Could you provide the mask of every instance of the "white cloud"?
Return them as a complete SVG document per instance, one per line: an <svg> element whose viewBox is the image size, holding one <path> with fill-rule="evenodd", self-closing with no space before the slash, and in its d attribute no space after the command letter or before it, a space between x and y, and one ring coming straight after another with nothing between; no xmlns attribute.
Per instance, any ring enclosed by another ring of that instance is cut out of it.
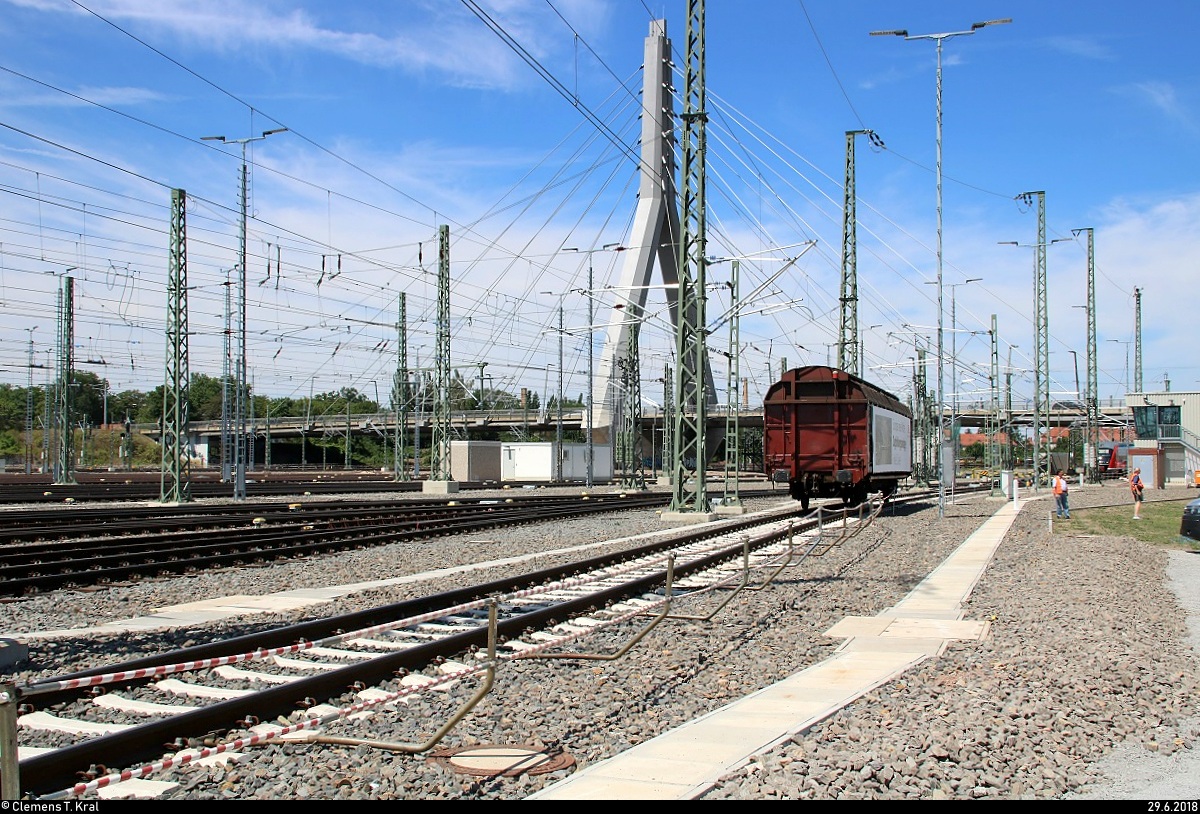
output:
<svg viewBox="0 0 1200 814"><path fill-rule="evenodd" d="M1067 55L1097 60L1109 60L1113 58L1112 51L1106 45L1094 38L1079 36L1056 36L1043 39L1043 43L1047 48L1061 52Z"/></svg>
<svg viewBox="0 0 1200 814"><path fill-rule="evenodd" d="M1167 82L1146 81L1127 85L1118 90L1152 107L1174 122L1193 131L1198 129L1197 123L1187 106L1180 99L1174 85Z"/></svg>
<svg viewBox="0 0 1200 814"><path fill-rule="evenodd" d="M165 51L171 50L147 30L169 35L185 47L229 53L253 46L267 47L285 56L295 56L295 49L375 67L393 67L408 73L436 73L449 84L477 88L507 89L539 81L512 50L474 14L460 4L429 0L406 0L405 4L387 6L386 14L343 13L340 3L297 9L293 3L210 0L202 4L170 0L147 3L140 0L101 0L87 4L97 15ZM547 35L553 26L560 32L563 25L545 5L526 0L487 4L486 12L536 60L553 57ZM7 0L14 5L45 12L81 14L77 6L45 0ZM572 17L582 20L602 18L596 0L582 0L573 4ZM388 20L388 29L369 28L385 15ZM344 23L359 25L357 29L339 27Z"/></svg>

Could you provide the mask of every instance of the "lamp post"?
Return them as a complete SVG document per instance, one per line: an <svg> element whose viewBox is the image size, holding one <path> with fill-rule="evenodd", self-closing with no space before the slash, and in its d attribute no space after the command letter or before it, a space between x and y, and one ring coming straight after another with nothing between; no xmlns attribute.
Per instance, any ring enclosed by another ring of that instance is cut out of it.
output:
<svg viewBox="0 0 1200 814"><path fill-rule="evenodd" d="M1010 23L1012 18L1006 18L973 23L969 30L917 35L910 35L907 30L871 31L872 36L892 35L902 37L906 40L933 40L936 44L937 58L936 81L936 254L938 297L937 359L938 441L938 518L944 517L945 494L941 460L945 443L944 434L943 349L943 293L942 289L943 271L942 182L942 57L943 41L954 37L970 35L987 26Z"/></svg>
<svg viewBox="0 0 1200 814"><path fill-rule="evenodd" d="M592 299L594 290L593 261L592 255L599 251L622 251L626 248L618 243L608 243L597 249L581 249L577 247L565 247L562 251L588 254L587 309L587 356L588 390L586 406L587 421L586 438L587 488L591 489L594 483L593 398L594 383L593 354L594 304Z"/></svg>
<svg viewBox="0 0 1200 814"><path fill-rule="evenodd" d="M246 257L248 194L248 167L246 153L246 145L252 142L263 140L271 135L287 131L287 127L262 131L261 136L236 139L229 139L224 136L204 136L202 140L218 141L225 144L237 144L241 146L242 157L239 192L240 216L238 267L239 302L238 351L236 375L235 418L236 435L235 452L234 500L246 500L246 478L247 440L246 436L247 366Z"/></svg>

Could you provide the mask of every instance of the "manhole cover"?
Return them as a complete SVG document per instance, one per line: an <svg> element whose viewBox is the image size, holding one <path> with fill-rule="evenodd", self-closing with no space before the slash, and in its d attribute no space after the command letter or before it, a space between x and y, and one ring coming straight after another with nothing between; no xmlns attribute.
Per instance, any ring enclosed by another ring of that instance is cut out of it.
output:
<svg viewBox="0 0 1200 814"><path fill-rule="evenodd" d="M560 770L574 765L574 758L563 752L552 752L528 746L481 745L472 747L442 750L433 754L427 761L440 763L462 774L490 777L501 776L514 777L523 774L536 775Z"/></svg>

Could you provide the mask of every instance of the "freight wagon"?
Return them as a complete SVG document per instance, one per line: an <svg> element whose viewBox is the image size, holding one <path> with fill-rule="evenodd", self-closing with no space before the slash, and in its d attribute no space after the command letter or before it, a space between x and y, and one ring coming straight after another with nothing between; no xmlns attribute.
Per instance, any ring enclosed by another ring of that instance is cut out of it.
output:
<svg viewBox="0 0 1200 814"><path fill-rule="evenodd" d="M889 497L912 472L912 427L911 410L890 393L841 369L824 366L807 366L789 370L768 390L764 402L764 471L775 482L788 482L790 495L807 509L811 497L840 497L845 505L860 503L873 491Z"/></svg>

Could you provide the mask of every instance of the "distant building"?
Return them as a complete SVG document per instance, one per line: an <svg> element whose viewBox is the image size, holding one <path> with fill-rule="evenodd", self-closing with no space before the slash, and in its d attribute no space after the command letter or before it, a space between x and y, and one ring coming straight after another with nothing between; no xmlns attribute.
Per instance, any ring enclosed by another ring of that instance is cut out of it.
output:
<svg viewBox="0 0 1200 814"><path fill-rule="evenodd" d="M1130 393L1126 397L1126 406L1132 414L1134 435L1133 446L1140 460L1152 460L1156 469L1153 480L1147 478L1148 483L1194 483L1195 473L1200 467L1200 392L1175 392L1165 389L1159 392Z"/></svg>

